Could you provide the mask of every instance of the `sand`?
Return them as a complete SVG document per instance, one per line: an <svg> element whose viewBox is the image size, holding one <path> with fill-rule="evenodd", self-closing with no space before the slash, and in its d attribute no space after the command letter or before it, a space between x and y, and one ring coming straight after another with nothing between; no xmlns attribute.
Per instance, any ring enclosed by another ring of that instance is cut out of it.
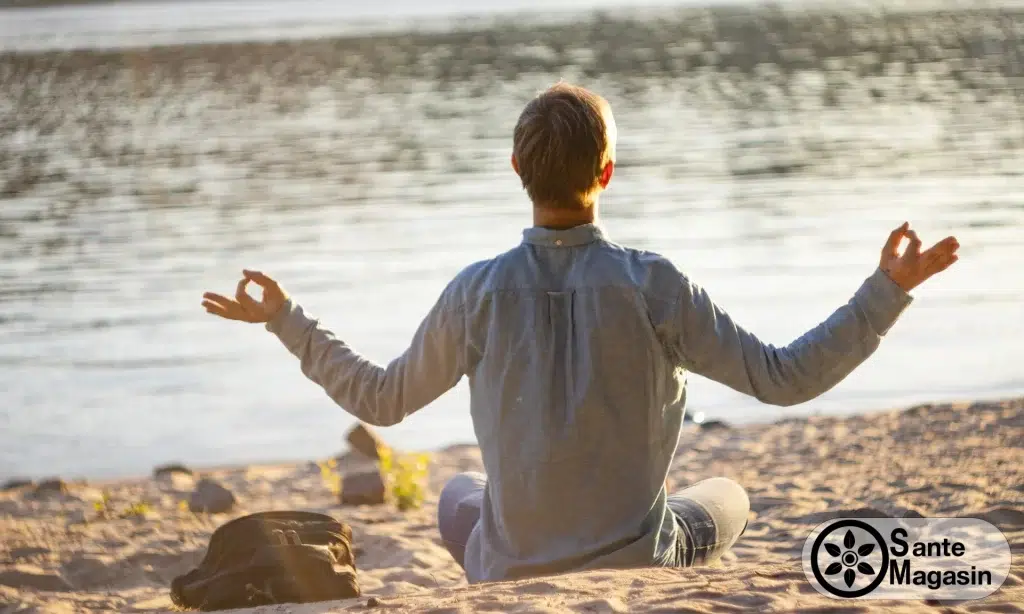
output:
<svg viewBox="0 0 1024 614"><path fill-rule="evenodd" d="M1019 612L1024 594L1024 398L997 403L937 404L851 417L814 417L736 428L703 429L690 424L685 431L668 481L674 489L714 475L729 476L747 487L753 505L747 532L716 567L689 570L655 569L594 571L504 583L467 586L460 569L439 543L435 518L437 495L446 480L459 471L481 468L479 449L470 445L450 447L433 455L426 505L403 513L390 506L338 506L316 463L238 467L201 472L231 488L239 503L229 514L192 514L184 506L196 478L185 475L94 483L69 483L66 492L41 493L27 485L0 494L0 612L156 611L173 609L167 589L172 578L199 562L212 530L236 515L270 509L307 509L327 512L353 525L362 598L329 603L255 608L259 612L329 612L367 609L367 602L387 611L478 612L624 612L858 611L880 608L901 612ZM1001 527L1015 556L1010 576L999 591L984 600L947 605L913 602L841 602L818 595L802 575L799 552L812 527L830 517L863 514L866 508L890 515L980 516ZM340 456L339 471L357 470L369 462L352 453ZM95 507L107 494L105 518ZM120 518L135 503L138 514Z"/></svg>

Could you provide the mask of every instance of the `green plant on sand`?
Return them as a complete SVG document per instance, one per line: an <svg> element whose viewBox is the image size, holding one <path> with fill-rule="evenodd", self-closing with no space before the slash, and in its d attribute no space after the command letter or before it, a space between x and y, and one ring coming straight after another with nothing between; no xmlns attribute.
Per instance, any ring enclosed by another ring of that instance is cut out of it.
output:
<svg viewBox="0 0 1024 614"><path fill-rule="evenodd" d="M151 507L146 502L138 501L130 504L120 515L123 518L136 517L143 518L151 511Z"/></svg>
<svg viewBox="0 0 1024 614"><path fill-rule="evenodd" d="M116 515L121 518L129 518L133 517L144 518L148 512L152 509L148 503L141 501L131 502L123 511ZM110 518L114 516L115 512L109 492L104 491L100 500L93 503L93 506L100 518Z"/></svg>
<svg viewBox="0 0 1024 614"><path fill-rule="evenodd" d="M319 462L317 464L320 470L321 477L325 485L334 496L338 496L341 491L342 477L337 471L337 462L334 458Z"/></svg>
<svg viewBox="0 0 1024 614"><path fill-rule="evenodd" d="M379 446L378 451L381 475L385 483L387 495L394 501L399 510L415 509L422 505L425 495L427 479L429 472L430 455L426 453L396 455L391 449L385 446Z"/></svg>
<svg viewBox="0 0 1024 614"><path fill-rule="evenodd" d="M104 518L109 516L111 511L111 498L108 492L104 491L100 500L94 502L93 506L99 517L103 517Z"/></svg>

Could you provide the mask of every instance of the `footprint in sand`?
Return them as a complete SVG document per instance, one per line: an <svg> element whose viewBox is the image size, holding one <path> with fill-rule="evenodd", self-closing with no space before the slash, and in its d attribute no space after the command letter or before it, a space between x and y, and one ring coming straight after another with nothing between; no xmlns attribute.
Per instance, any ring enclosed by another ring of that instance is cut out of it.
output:
<svg viewBox="0 0 1024 614"><path fill-rule="evenodd" d="M788 519L790 522L816 525L837 518L886 518L890 515L878 509L871 507L856 508L832 510L812 513L801 516Z"/></svg>
<svg viewBox="0 0 1024 614"><path fill-rule="evenodd" d="M1024 530L1024 511L1008 507L997 507L978 513L965 513L960 516L980 519L988 522L1003 531L1011 531Z"/></svg>
<svg viewBox="0 0 1024 614"><path fill-rule="evenodd" d="M750 507L751 511L759 513L771 508L788 505L792 504L792 500L785 497L759 496L749 497Z"/></svg>
<svg viewBox="0 0 1024 614"><path fill-rule="evenodd" d="M0 572L0 585L7 586L17 589L32 589L42 591L62 592L72 590L72 586L56 572L47 571L38 566L26 564L18 564Z"/></svg>

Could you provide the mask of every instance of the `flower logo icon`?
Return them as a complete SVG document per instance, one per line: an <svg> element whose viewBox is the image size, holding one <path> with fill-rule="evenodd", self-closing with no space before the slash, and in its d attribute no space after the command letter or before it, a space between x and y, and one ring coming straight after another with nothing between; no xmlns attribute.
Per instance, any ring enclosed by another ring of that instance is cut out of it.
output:
<svg viewBox="0 0 1024 614"><path fill-rule="evenodd" d="M864 543L855 550L856 540L852 531L848 529L843 539L843 550L837 544L829 543L824 545L825 550L833 557L838 557L839 561L831 563L825 570L824 575L835 575L843 571L843 580L848 588L853 586L858 572L866 576L871 576L875 574L874 568L868 563L860 559L871 554L875 547L875 543Z"/></svg>
<svg viewBox="0 0 1024 614"><path fill-rule="evenodd" d="M828 593L841 598L854 598L866 595L876 589L884 580L889 563L888 547L881 534L872 526L860 520L848 518L834 521L817 535L810 550L810 566L816 583Z"/></svg>

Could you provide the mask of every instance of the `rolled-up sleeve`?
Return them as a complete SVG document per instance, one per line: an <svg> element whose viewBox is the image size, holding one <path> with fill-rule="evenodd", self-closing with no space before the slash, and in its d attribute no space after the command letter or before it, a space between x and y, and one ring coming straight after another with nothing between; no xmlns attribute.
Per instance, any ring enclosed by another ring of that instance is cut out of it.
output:
<svg viewBox="0 0 1024 614"><path fill-rule="evenodd" d="M785 406L805 402L833 388L874 352L885 335L912 299L879 268L863 282L848 303L839 308L824 321L785 347L767 344L735 323L725 311L713 302L704 289L680 274L678 294L668 332L669 344L680 359L683 367L769 404Z"/></svg>
<svg viewBox="0 0 1024 614"><path fill-rule="evenodd" d="M301 306L290 299L266 326L300 362L303 375L322 387L336 404L362 421L379 426L392 425L425 406L456 385L464 374L462 332L459 307L454 307L448 287L418 327L407 350L384 367L364 357L305 312Z"/></svg>

